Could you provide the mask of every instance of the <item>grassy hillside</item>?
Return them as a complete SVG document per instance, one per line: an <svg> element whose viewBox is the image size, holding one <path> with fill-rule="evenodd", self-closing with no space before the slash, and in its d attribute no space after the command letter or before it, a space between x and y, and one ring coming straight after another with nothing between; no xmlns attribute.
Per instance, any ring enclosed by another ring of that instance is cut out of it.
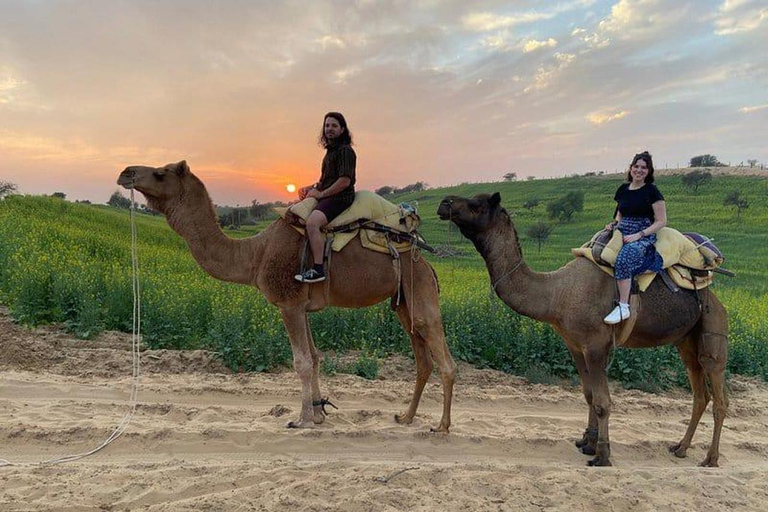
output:
<svg viewBox="0 0 768 512"><path fill-rule="evenodd" d="M609 220L613 212L612 196L621 179L617 176L465 185L398 197L395 201L417 202L423 219L423 232L432 245L448 244L461 250L462 256L446 259L430 258L440 276L442 312L449 342L456 358L541 380L576 375L566 349L549 327L515 314L488 293L488 278L483 262L469 243L435 216L438 203L447 194L463 195L499 191L521 234L527 226L546 217L546 202L572 190L585 192L584 210L572 222L556 226L549 242L538 253L533 242L522 241L528 264L540 271L552 270L570 260L570 248L580 245ZM15 196L0 202L0 301L10 306L15 317L24 323L65 322L71 330L86 338L103 329L129 330L131 325L130 232L128 213L102 207L74 204L51 198ZM213 280L196 265L182 240L171 231L162 218L138 215L145 342L154 347L181 348L205 347L220 352L229 366L246 370L262 370L290 361L290 348L278 314L254 289ZM671 226L712 236L727 256L726 266L739 274L735 279L719 278L714 287L731 314L731 352L730 371L768 377L768 284L768 253L762 249L768 241L768 178L721 176L694 195L683 188L679 177L661 177L657 183L667 199ZM392 351L410 352L409 343L386 304L364 310L330 309L311 316L317 343L325 351L361 350L367 362ZM655 388L684 383L685 374L672 347L657 350L617 351L610 375L630 386ZM751 203L738 219L735 212L722 205L726 193L739 188ZM542 203L529 212L521 204L536 196ZM227 232L233 236L248 236L248 232Z"/></svg>

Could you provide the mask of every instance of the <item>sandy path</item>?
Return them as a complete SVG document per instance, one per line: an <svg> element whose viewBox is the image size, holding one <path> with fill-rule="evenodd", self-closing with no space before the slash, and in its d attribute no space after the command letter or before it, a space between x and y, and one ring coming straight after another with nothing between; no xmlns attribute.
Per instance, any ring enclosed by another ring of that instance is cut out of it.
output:
<svg viewBox="0 0 768 512"><path fill-rule="evenodd" d="M671 457L665 448L683 435L690 411L690 396L685 392L657 395L615 389L612 422L613 468L588 468L572 442L583 431L587 410L578 388L536 385L497 372L461 366L451 435L428 435L428 426L440 420L440 386L430 381L414 426L395 425L393 415L404 410L411 391L413 368L408 358L392 358L383 366L382 380L372 381L345 375L323 378L324 391L340 406L319 429L307 431L286 430L283 425L297 414L300 387L293 373L239 375L227 374L209 354L147 351L137 413L126 435L102 452L81 461L51 467L0 467L0 510L148 510L157 511L212 510L360 511L371 510L522 510L526 511L767 510L768 496L768 386L744 379L732 380L731 415L725 423L720 469L696 468L706 452L713 424L710 410L705 415L687 460ZM100 444L125 414L130 383L129 339L112 332L90 343L77 340L54 328L29 331L14 326L0 309L0 459L32 461L80 452ZM383 478L407 468L384 483Z"/></svg>

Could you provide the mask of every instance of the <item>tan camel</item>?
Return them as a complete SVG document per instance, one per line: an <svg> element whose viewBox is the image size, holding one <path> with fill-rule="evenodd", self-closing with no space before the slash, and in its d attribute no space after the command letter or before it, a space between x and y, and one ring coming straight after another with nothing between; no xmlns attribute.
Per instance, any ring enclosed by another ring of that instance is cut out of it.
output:
<svg viewBox="0 0 768 512"><path fill-rule="evenodd" d="M280 218L256 236L245 239L230 239L220 230L212 203L202 182L191 173L186 161L160 167L130 166L121 173L117 182L121 187L138 189L146 198L150 207L163 213L172 229L185 239L197 263L213 277L225 281L255 286L269 301L280 309L292 348L294 364L302 385L302 404L299 419L287 425L292 428L310 428L325 421L318 373L321 356L313 341L307 313L331 306L358 308L370 306L397 295L398 281L391 256L364 249L357 238L332 258L328 294L324 292L323 282L310 285L297 282L293 277L299 268L304 238ZM417 368L416 384L410 406L404 414L395 416L396 421L403 424L412 423L425 385L433 369L432 358L437 363L443 388L443 410L440 424L431 430L449 432L452 393L456 372L455 365L446 342L439 309L437 280L432 268L422 257L412 258L406 255L402 264L402 286L399 304L392 303L398 318L410 337Z"/></svg>
<svg viewBox="0 0 768 512"><path fill-rule="evenodd" d="M554 272L538 273L531 270L524 261L516 230L506 210L500 206L500 194L479 194L471 199L447 196L438 207L439 218L454 222L465 237L472 241L486 262L492 285L498 295L510 308L525 316L549 323L562 336L579 372L584 395L589 406L588 426L582 439L576 443L583 453L595 456L588 465L610 466L609 421L611 403L605 367L612 347L612 327L603 322L604 314L611 309L616 295L615 280L584 258L577 258ZM642 307L633 331L625 343L626 348L647 348L674 343L687 369L694 397L692 415L684 438L669 449L678 457L685 457L700 419L710 399L704 376L710 379L715 423L711 445L702 466L718 466L720 434L728 406L724 383L724 371L726 366L728 321L724 307L709 289L700 292L701 306L694 292L683 290L677 293L670 292L657 278L642 295Z"/></svg>

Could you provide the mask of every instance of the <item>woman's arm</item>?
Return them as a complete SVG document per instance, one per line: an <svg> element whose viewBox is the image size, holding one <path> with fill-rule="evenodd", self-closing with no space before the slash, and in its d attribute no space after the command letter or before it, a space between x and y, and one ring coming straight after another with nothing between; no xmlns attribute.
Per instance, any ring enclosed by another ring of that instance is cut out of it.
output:
<svg viewBox="0 0 768 512"><path fill-rule="evenodd" d="M307 192L307 197L313 197L319 200L333 196L343 191L350 185L351 181L350 177L342 176L335 181L331 186L321 191L315 188L312 189Z"/></svg>
<svg viewBox="0 0 768 512"><path fill-rule="evenodd" d="M615 217L615 220L611 222L606 225L605 229L614 229L620 222L622 218L621 214L617 209Z"/></svg>
<svg viewBox="0 0 768 512"><path fill-rule="evenodd" d="M655 220L649 227L635 234L623 237L624 243L630 243L655 233L660 229L666 225L667 221L665 201L661 200L652 204L654 212Z"/></svg>

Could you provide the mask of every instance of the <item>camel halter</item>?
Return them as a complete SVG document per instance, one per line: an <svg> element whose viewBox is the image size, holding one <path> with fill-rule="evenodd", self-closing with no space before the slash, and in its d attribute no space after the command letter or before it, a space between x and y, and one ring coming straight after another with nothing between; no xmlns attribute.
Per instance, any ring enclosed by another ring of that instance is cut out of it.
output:
<svg viewBox="0 0 768 512"><path fill-rule="evenodd" d="M131 188L130 193L131 252L132 272L133 304L132 317L133 321L132 342L132 374L133 380L129 400L129 411L106 440L100 445L86 452L40 461L33 462L29 461L13 462L0 458L0 468L11 466L43 466L75 461L87 457L100 451L121 436L127 429L135 413L137 405L138 388L140 379L140 352L141 338L140 329L141 317L140 294L139 271L137 251L137 234L135 220L134 188Z"/></svg>

